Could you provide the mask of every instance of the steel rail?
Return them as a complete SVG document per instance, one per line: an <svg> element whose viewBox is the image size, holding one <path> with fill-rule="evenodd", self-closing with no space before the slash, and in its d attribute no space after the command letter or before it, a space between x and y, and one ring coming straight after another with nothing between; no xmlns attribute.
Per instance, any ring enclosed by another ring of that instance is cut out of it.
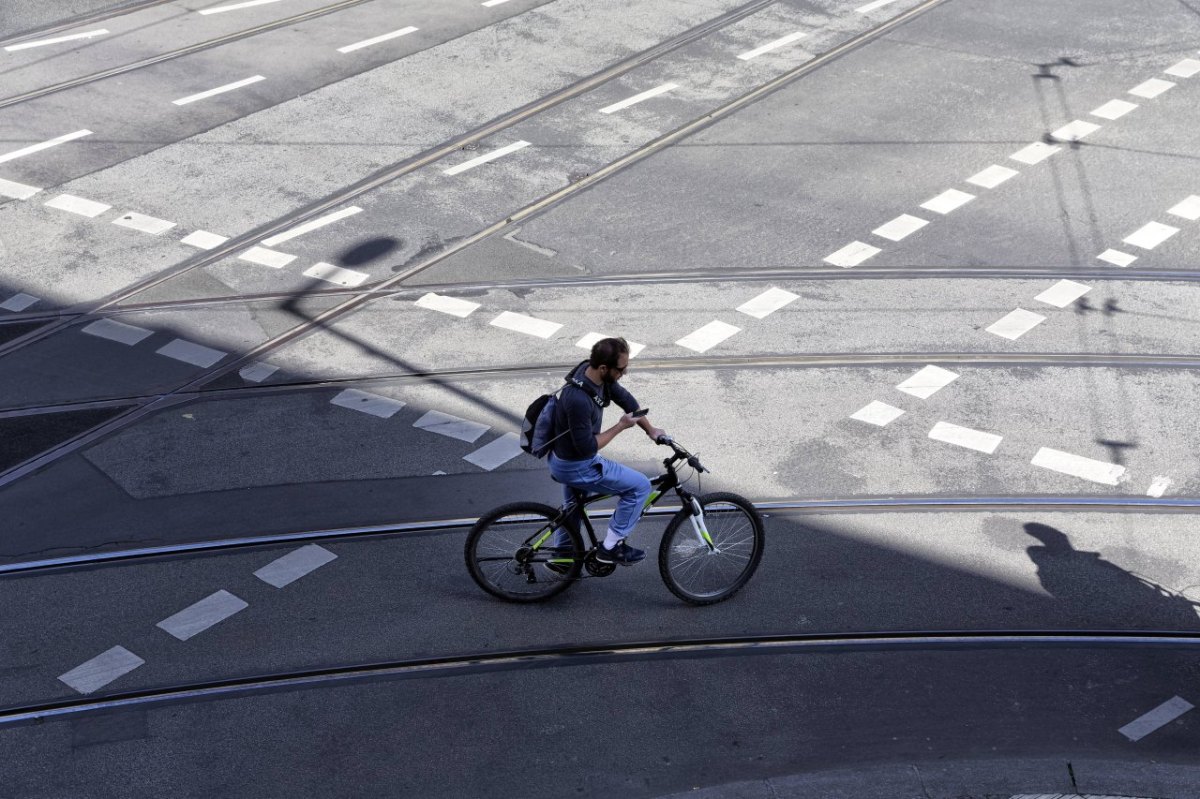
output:
<svg viewBox="0 0 1200 799"><path fill-rule="evenodd" d="M51 34L133 13L174 1L172 0L134 0L123 5L77 16L39 28L27 30L0 39L0 47L37 39Z"/></svg>
<svg viewBox="0 0 1200 799"><path fill-rule="evenodd" d="M474 653L463 655L387 661L232 678L115 693L98 698L82 697L0 709L0 727L49 721L79 715L285 691L353 684L372 680L462 676L499 671L618 664L677 659L880 652L1030 649L1200 649L1200 634L1170 631L1109 631L1012 630L1008 631L927 631L745 636L656 640L637 642Z"/></svg>

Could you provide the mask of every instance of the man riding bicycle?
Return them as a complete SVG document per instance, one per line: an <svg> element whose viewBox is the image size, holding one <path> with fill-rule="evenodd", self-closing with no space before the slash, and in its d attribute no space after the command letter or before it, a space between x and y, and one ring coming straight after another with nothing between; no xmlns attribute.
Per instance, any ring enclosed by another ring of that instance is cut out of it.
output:
<svg viewBox="0 0 1200 799"><path fill-rule="evenodd" d="M636 524L651 490L650 480L638 471L600 456L597 452L606 446L621 432L637 424L654 442L666 434L645 417L635 418L631 415L639 406L634 397L618 383L629 367L629 344L622 338L604 338L593 345L589 360L572 370L558 400L555 428L559 432L548 459L552 478L564 485L565 502L573 501L572 490L619 495L618 504L610 520L605 539L596 550L596 561L630 566L644 559L645 551L628 546L626 540ZM603 409L611 400L626 412L615 425L601 433ZM565 535L555 546L565 544Z"/></svg>

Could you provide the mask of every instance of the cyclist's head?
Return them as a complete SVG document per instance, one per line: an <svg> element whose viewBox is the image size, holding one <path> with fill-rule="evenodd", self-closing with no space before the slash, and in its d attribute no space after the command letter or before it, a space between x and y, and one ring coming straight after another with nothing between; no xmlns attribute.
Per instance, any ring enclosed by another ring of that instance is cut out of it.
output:
<svg viewBox="0 0 1200 799"><path fill-rule="evenodd" d="M629 354L629 346L625 338L610 338L599 339L592 347L589 364L592 368L600 371L605 382L610 383L615 382L620 379L628 368Z"/></svg>

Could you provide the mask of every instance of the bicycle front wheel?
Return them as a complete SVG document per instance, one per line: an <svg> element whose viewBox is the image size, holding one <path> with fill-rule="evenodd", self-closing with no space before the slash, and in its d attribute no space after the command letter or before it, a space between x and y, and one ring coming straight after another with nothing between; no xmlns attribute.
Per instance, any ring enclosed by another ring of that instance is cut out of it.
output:
<svg viewBox="0 0 1200 799"><path fill-rule="evenodd" d="M686 508L675 515L664 532L659 551L659 565L662 578L668 589L683 601L696 605L710 605L729 599L748 582L756 570L762 557L765 536L761 516L749 501L737 494L718 492L699 497L704 520L712 545L695 528L690 511Z"/></svg>
<svg viewBox="0 0 1200 799"><path fill-rule="evenodd" d="M566 541L555 548L554 521L559 516L559 510L540 503L522 502L499 507L478 520L468 536L465 547L465 559L468 570L475 582L488 593L505 600L526 603L546 600L565 590L579 577L583 560L582 542L579 532L568 527L559 528Z"/></svg>

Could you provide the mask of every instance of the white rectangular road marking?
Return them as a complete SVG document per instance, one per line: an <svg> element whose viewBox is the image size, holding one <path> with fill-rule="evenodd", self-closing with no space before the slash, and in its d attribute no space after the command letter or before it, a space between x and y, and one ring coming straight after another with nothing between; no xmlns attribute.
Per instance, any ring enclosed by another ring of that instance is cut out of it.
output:
<svg viewBox="0 0 1200 799"><path fill-rule="evenodd" d="M928 224L927 220L907 214L902 215L888 222L872 231L873 234L892 241L900 241Z"/></svg>
<svg viewBox="0 0 1200 799"><path fill-rule="evenodd" d="M345 389L330 400L332 404L369 414L377 417L386 419L392 416L405 406L405 402L355 389Z"/></svg>
<svg viewBox="0 0 1200 799"><path fill-rule="evenodd" d="M976 198L974 195L954 189L950 189L920 205L923 209L946 215Z"/></svg>
<svg viewBox="0 0 1200 799"><path fill-rule="evenodd" d="M1161 79L1153 78L1142 83L1127 92L1130 94L1149 99L1153 99L1177 85L1175 83Z"/></svg>
<svg viewBox="0 0 1200 799"><path fill-rule="evenodd" d="M279 0L245 0L242 2L200 10L198 13L202 15L206 15L230 11L239 10L245 8L279 2Z"/></svg>
<svg viewBox="0 0 1200 799"><path fill-rule="evenodd" d="M351 44L337 49L339 53L347 53L376 44L410 34L419 30L416 27L408 26L398 30Z"/></svg>
<svg viewBox="0 0 1200 799"><path fill-rule="evenodd" d="M239 370L239 374L245 381L256 383L260 383L269 377L277 371L279 367L273 365L265 362L258 361Z"/></svg>
<svg viewBox="0 0 1200 799"><path fill-rule="evenodd" d="M248 607L248 603L225 590L220 590L179 612L157 623L156 626L180 640L185 641Z"/></svg>
<svg viewBox="0 0 1200 799"><path fill-rule="evenodd" d="M100 319L89 324L82 329L83 333L132 346L151 336L154 332L142 328L108 319Z"/></svg>
<svg viewBox="0 0 1200 799"><path fill-rule="evenodd" d="M465 319L481 306L477 303L462 299L427 292L414 303L419 307L444 313Z"/></svg>
<svg viewBox="0 0 1200 799"><path fill-rule="evenodd" d="M959 375L949 370L933 365L928 365L895 387L900 391L926 400L935 393L957 379Z"/></svg>
<svg viewBox="0 0 1200 799"><path fill-rule="evenodd" d="M181 240L184 244L206 250L210 250L228 241L229 238L203 230L197 230L187 236Z"/></svg>
<svg viewBox="0 0 1200 799"><path fill-rule="evenodd" d="M337 558L335 554L317 544L310 544L293 551L275 560L254 572L254 576L276 588L281 588L310 573Z"/></svg>
<svg viewBox="0 0 1200 799"><path fill-rule="evenodd" d="M343 268L323 262L318 262L303 272L303 275L344 287L355 287L360 285L370 277L368 273Z"/></svg>
<svg viewBox="0 0 1200 799"><path fill-rule="evenodd" d="M1090 286L1073 281L1064 279L1058 282L1035 297L1035 300L1060 308L1064 308L1071 304L1091 290Z"/></svg>
<svg viewBox="0 0 1200 799"><path fill-rule="evenodd" d="M1120 728L1119 732L1131 741L1137 741L1178 718L1195 707L1191 703L1175 695L1169 700L1140 717Z"/></svg>
<svg viewBox="0 0 1200 799"><path fill-rule="evenodd" d="M967 182L984 188L991 189L996 187L1019 174L1017 170L999 165L992 165L978 173L967 179Z"/></svg>
<svg viewBox="0 0 1200 799"><path fill-rule="evenodd" d="M456 175L480 165L519 150L530 145L528 141L521 140L482 155L458 165L445 170L443 174L450 175Z"/></svg>
<svg viewBox="0 0 1200 799"><path fill-rule="evenodd" d="M480 4L484 7L492 7L500 5L509 1L507 0L486 0Z"/></svg>
<svg viewBox="0 0 1200 799"><path fill-rule="evenodd" d="M43 204L46 206L91 218L95 218L110 209L110 205L68 194L61 194Z"/></svg>
<svg viewBox="0 0 1200 799"><path fill-rule="evenodd" d="M675 342L679 346L701 353L705 352L739 332L740 328L720 321L715 320Z"/></svg>
<svg viewBox="0 0 1200 799"><path fill-rule="evenodd" d="M1118 485L1125 471L1125 467L1072 454L1065 452L1043 447L1037 453L1031 461L1033 465L1102 484L1113 486Z"/></svg>
<svg viewBox="0 0 1200 799"><path fill-rule="evenodd" d="M264 76L258 75L228 84L172 101L175 106L181 106L224 93L265 80Z"/></svg>
<svg viewBox="0 0 1200 799"><path fill-rule="evenodd" d="M777 49L807 36L805 32L795 32L785 36L754 49L738 55L737 57L742 60L749 60L770 51Z"/></svg>
<svg viewBox="0 0 1200 799"><path fill-rule="evenodd" d="M1176 77L1189 78L1194 76L1200 72L1200 60L1188 58L1181 61L1164 71L1167 74Z"/></svg>
<svg viewBox="0 0 1200 799"><path fill-rule="evenodd" d="M613 337L608 335L596 332L590 332L575 343L575 346L590 351L594 344L602 339ZM630 359L635 358L645 349L645 345L631 341L627 341L630 349Z"/></svg>
<svg viewBox="0 0 1200 799"><path fill-rule="evenodd" d="M23 293L19 293L0 303L0 309L15 312L23 311L39 301L37 297Z"/></svg>
<svg viewBox="0 0 1200 799"><path fill-rule="evenodd" d="M414 428L422 429L469 443L473 443L490 429L489 425L474 422L435 410L430 410L413 424Z"/></svg>
<svg viewBox="0 0 1200 799"><path fill-rule="evenodd" d="M4 179L0 179L0 196L16 199L28 199L42 190L41 188L35 187Z"/></svg>
<svg viewBox="0 0 1200 799"><path fill-rule="evenodd" d="M906 411L879 401L874 401L863 408L851 415L850 418L878 426L883 427L903 415Z"/></svg>
<svg viewBox="0 0 1200 799"><path fill-rule="evenodd" d="M549 321L521 314L505 311L490 322L491 325L505 329L547 339L554 335L563 325Z"/></svg>
<svg viewBox="0 0 1200 799"><path fill-rule="evenodd" d="M1114 99L1106 103L1090 112L1092 116L1096 116L1108 120L1116 120L1131 112L1139 107L1138 105L1130 102L1118 99Z"/></svg>
<svg viewBox="0 0 1200 799"><path fill-rule="evenodd" d="M674 83L668 82L646 91L600 109L599 113L610 114L672 90L679 87Z"/></svg>
<svg viewBox="0 0 1200 799"><path fill-rule="evenodd" d="M1113 249L1107 249L1097 257L1102 260L1122 268L1128 266L1138 259L1136 256Z"/></svg>
<svg viewBox="0 0 1200 799"><path fill-rule="evenodd" d="M56 44L65 42L81 40L109 34L108 29L97 29L94 30L47 39L34 41L24 42L18 44L6 46L4 50L11 52Z"/></svg>
<svg viewBox="0 0 1200 799"><path fill-rule="evenodd" d="M309 221L263 240L262 244L267 247L273 247L279 244L361 212L361 207L352 206Z"/></svg>
<svg viewBox="0 0 1200 799"><path fill-rule="evenodd" d="M796 300L799 296L787 291L776 287L772 287L763 293L744 303L735 310L739 312L758 319L762 319L779 310Z"/></svg>
<svg viewBox="0 0 1200 799"><path fill-rule="evenodd" d="M1171 477L1163 476L1156 476L1152 481L1146 493L1148 497L1161 498L1172 483Z"/></svg>
<svg viewBox="0 0 1200 799"><path fill-rule="evenodd" d="M262 247L253 247L239 255L238 259L273 268L281 268L292 262L296 256L282 253Z"/></svg>
<svg viewBox="0 0 1200 799"><path fill-rule="evenodd" d="M929 439L941 441L988 454L993 454L1002 440L1002 436L975 430L945 422L938 421L928 434Z"/></svg>
<svg viewBox="0 0 1200 799"><path fill-rule="evenodd" d="M1168 210L1169 214L1183 218L1190 221L1195 221L1200 220L1200 196L1192 195L1187 198Z"/></svg>
<svg viewBox="0 0 1200 799"><path fill-rule="evenodd" d="M2 163L29 155L58 145L84 137L92 134L92 131L84 129L14 151L0 155L0 163Z"/></svg>
<svg viewBox="0 0 1200 799"><path fill-rule="evenodd" d="M1055 139L1062 141L1077 141L1081 140L1092 133L1100 129L1103 126L1082 120L1076 120L1060 128L1051 134Z"/></svg>
<svg viewBox="0 0 1200 799"><path fill-rule="evenodd" d="M859 265L879 253L880 249L868 244L859 241L855 241L823 259L826 263L845 268L850 268Z"/></svg>
<svg viewBox="0 0 1200 799"><path fill-rule="evenodd" d="M491 471L519 455L522 451L519 446L519 436L514 433L507 433L467 455L463 459L487 471Z"/></svg>
<svg viewBox="0 0 1200 799"><path fill-rule="evenodd" d="M1150 222L1124 239L1123 242L1146 250L1152 250L1179 232L1178 228L1155 222Z"/></svg>
<svg viewBox="0 0 1200 799"><path fill-rule="evenodd" d="M171 228L175 227L176 223L133 212L129 212L112 222L113 224L132 229L152 235L160 235Z"/></svg>
<svg viewBox="0 0 1200 799"><path fill-rule="evenodd" d="M864 14L885 6L897 1L898 0L872 0L874 1L856 9L856 12Z"/></svg>
<svg viewBox="0 0 1200 799"><path fill-rule="evenodd" d="M157 350L157 353L173 359L204 368L210 367L218 362L228 354L225 352L177 338Z"/></svg>
<svg viewBox="0 0 1200 799"><path fill-rule="evenodd" d="M116 646L59 676L59 680L81 694L90 694L144 664L144 660L121 646Z"/></svg>
<svg viewBox="0 0 1200 799"><path fill-rule="evenodd" d="M1012 160L1031 165L1035 165L1045 160L1060 151L1061 147L1050 145L1044 142L1035 142L1008 157Z"/></svg>
<svg viewBox="0 0 1200 799"><path fill-rule="evenodd" d="M1018 308L1013 311L987 328L986 331L1010 340L1015 340L1044 321L1046 317L1023 309Z"/></svg>

